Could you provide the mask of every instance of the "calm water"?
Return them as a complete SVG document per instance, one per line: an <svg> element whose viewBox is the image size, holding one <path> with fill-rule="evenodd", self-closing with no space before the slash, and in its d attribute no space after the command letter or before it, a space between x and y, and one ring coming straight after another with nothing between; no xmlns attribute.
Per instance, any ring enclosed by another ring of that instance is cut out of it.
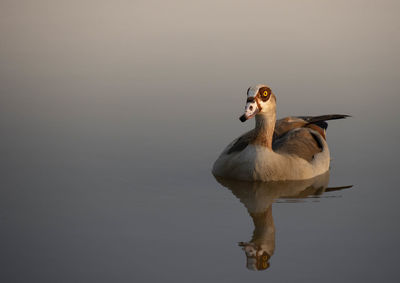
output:
<svg viewBox="0 0 400 283"><path fill-rule="evenodd" d="M383 1L376 5L362 1L330 2L308 1L301 4L291 1L242 3L206 2L197 4L152 2L60 1L4 1L1 5L0 86L1 172L0 185L0 282L293 282L397 282L399 277L398 258L400 247L398 167L400 68L398 2ZM332 157L330 174L321 179L304 182L253 184L216 180L210 173L213 162L224 147L234 138L253 127L255 121L239 122L245 103L245 90L253 83L268 83L277 95L278 116L336 113L351 114L353 118L330 122L327 135ZM253 257L252 250L267 251L264 258Z"/></svg>

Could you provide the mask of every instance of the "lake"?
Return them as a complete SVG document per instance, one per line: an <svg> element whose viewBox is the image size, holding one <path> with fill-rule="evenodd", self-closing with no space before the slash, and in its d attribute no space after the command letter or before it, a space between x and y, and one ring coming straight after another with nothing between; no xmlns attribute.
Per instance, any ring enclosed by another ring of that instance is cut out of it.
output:
<svg viewBox="0 0 400 283"><path fill-rule="evenodd" d="M3 2L1 11L0 124L1 133L0 240L0 282L293 282L398 282L397 258L400 248L398 165L400 69L399 4L395 0L369 4L362 1L321 2L317 1L246 2L233 4L224 1L195 3L166 2L86 1ZM211 173L213 162L228 143L254 126L254 119L241 124L238 118L244 110L247 87L258 83L268 84L277 96L277 117L293 115L350 114L351 118L328 122L327 139L331 153L331 171L317 180L274 183L247 183L216 179Z"/></svg>

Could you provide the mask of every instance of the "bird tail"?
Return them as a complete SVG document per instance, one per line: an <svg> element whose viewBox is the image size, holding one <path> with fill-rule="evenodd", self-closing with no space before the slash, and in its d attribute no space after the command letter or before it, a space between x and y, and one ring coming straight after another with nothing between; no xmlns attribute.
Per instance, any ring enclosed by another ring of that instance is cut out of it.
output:
<svg viewBox="0 0 400 283"><path fill-rule="evenodd" d="M352 117L350 115L340 114L327 114L329 115L313 116L305 116L299 117L307 122L307 124L314 124L326 130L328 126L328 123L325 121L332 120L343 119L348 117Z"/></svg>

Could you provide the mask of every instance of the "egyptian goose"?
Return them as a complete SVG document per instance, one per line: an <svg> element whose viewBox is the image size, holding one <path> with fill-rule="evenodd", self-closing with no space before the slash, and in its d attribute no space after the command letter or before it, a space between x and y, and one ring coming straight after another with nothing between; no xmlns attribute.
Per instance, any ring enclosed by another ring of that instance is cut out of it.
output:
<svg viewBox="0 0 400 283"><path fill-rule="evenodd" d="M276 121L276 98L269 86L259 84L248 89L245 113L239 118L243 122L255 116L255 128L236 139L228 145L215 162L212 171L215 176L240 180L253 181L303 180L315 177L329 171L330 157L329 149L326 141L325 132L327 128L326 120L342 119L350 116L346 115L336 114L316 116L287 117Z"/></svg>

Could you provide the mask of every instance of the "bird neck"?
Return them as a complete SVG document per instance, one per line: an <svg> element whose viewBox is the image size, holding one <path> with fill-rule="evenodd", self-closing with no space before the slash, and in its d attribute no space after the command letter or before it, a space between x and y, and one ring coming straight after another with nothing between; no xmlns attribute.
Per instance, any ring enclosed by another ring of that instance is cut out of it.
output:
<svg viewBox="0 0 400 283"><path fill-rule="evenodd" d="M260 213L253 213L255 214L250 213L254 224L254 229L252 238L251 242L259 246L263 246L263 250L264 249L271 255L273 254L275 246L275 227L272 215L272 204L266 211Z"/></svg>
<svg viewBox="0 0 400 283"><path fill-rule="evenodd" d="M255 118L256 122L255 127L255 137L254 144L261 145L266 147L272 150L272 142L274 131L276 120L276 113L259 113Z"/></svg>

